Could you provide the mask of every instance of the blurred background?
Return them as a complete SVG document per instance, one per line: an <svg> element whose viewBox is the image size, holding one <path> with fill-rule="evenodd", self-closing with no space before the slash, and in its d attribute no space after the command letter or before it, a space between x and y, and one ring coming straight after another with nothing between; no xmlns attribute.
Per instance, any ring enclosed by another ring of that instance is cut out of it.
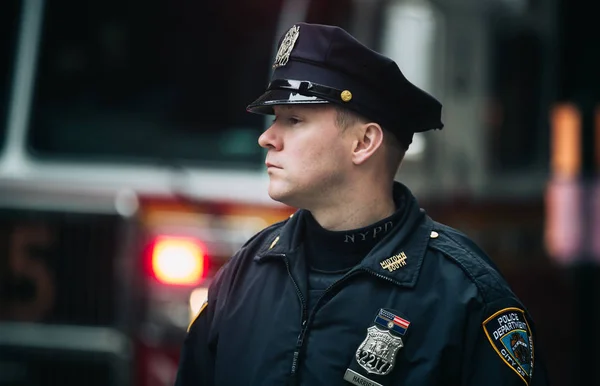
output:
<svg viewBox="0 0 600 386"><path fill-rule="evenodd" d="M599 92L600 44L596 17L581 0L272 0L168 1L146 0L2 0L0 10L0 385L172 385L185 330L203 301L214 272L255 232L293 212L267 198L263 153L256 140L269 121L245 112L245 106L262 92L268 81L278 38L297 20L342 26L366 44L395 59L409 79L443 101L445 130L417 135L397 179L409 185L431 217L465 231L489 253L528 308L537 325L536 353L543 352L554 386L600 385L598 365L598 267L600 260L600 115Z"/></svg>

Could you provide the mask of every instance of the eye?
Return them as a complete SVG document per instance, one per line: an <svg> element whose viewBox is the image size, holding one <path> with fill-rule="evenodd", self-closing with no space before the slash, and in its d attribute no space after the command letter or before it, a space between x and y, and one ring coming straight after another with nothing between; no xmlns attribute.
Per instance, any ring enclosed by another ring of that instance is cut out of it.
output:
<svg viewBox="0 0 600 386"><path fill-rule="evenodd" d="M281 117L276 117L272 120L271 125L275 124L278 121L287 126L294 126L302 122L299 118L292 116L279 116Z"/></svg>

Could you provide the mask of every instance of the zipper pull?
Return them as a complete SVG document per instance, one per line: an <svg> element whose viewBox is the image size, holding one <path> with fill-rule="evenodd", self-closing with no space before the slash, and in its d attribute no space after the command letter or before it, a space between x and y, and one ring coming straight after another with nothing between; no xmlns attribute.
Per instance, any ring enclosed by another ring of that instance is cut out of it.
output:
<svg viewBox="0 0 600 386"><path fill-rule="evenodd" d="M287 384L290 386L297 385L298 383L298 379L297 375L299 360L300 352L302 348L305 335L307 328L306 329L307 324L307 320L305 318L302 322L301 333L298 335L296 347L295 351L293 355L293 359L292 366L289 379Z"/></svg>
<svg viewBox="0 0 600 386"><path fill-rule="evenodd" d="M306 330L306 326L307 322L306 320L303 320L301 330L298 336L297 341L296 348L294 353L291 371L291 375L294 376L297 372L298 361L300 353L300 351L302 348L304 338Z"/></svg>
<svg viewBox="0 0 600 386"><path fill-rule="evenodd" d="M307 320L306 319L302 321L301 327L301 331L298 337L297 344L297 351L302 347L304 338L306 331Z"/></svg>

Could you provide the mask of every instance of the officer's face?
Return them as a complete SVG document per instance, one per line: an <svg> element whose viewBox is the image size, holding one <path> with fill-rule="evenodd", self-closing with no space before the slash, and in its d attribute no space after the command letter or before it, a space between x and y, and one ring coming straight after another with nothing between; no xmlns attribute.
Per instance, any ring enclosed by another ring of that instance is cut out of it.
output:
<svg viewBox="0 0 600 386"><path fill-rule="evenodd" d="M336 124L336 109L328 105L289 105L291 106L275 106L275 121L259 138L259 145L267 149L266 164L270 179L269 194L273 199L298 208L304 208L312 210L329 205L335 200L337 191L342 188L352 165L351 157L352 141Z"/></svg>

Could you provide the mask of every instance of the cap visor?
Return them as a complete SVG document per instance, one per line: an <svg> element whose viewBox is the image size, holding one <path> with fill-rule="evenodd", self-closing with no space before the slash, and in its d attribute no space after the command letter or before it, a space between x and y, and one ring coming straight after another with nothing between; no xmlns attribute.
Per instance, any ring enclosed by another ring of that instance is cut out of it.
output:
<svg viewBox="0 0 600 386"><path fill-rule="evenodd" d="M326 100L315 96L304 95L292 90L286 90L276 89L267 91L247 107L247 111L254 113L265 114L273 114L273 106L280 105L316 104L321 104L330 103Z"/></svg>

